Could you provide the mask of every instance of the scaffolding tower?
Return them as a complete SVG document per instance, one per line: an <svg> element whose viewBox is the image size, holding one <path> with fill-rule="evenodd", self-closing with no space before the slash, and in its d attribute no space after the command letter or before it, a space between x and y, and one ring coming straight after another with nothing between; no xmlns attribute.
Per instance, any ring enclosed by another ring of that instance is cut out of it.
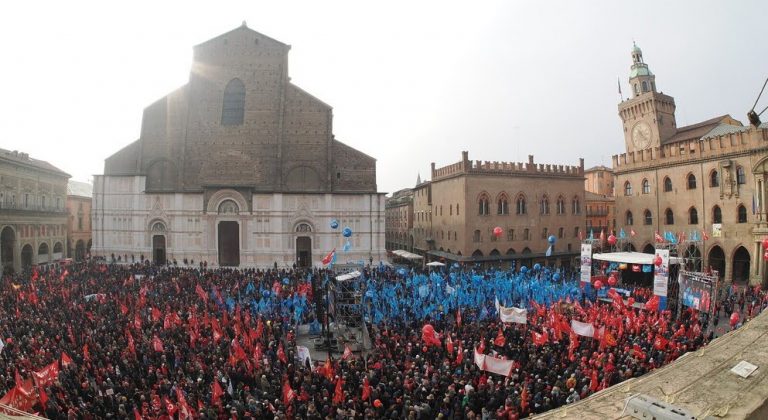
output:
<svg viewBox="0 0 768 420"><path fill-rule="evenodd" d="M363 303L363 298L366 291L366 281L358 270L337 276L331 287L334 306L330 309L335 322L332 331L338 344L338 350L342 353L347 345L353 352L362 351L370 348L370 339L365 321L366 309Z"/></svg>

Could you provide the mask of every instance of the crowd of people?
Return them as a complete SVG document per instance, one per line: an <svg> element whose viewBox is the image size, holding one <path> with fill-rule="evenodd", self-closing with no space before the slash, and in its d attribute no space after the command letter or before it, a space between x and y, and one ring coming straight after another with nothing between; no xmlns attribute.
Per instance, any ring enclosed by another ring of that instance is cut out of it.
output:
<svg viewBox="0 0 768 420"><path fill-rule="evenodd" d="M646 373L706 344L712 338L694 310L683 311L676 320L666 311L635 309L614 294L611 302L593 301L580 292L577 280L562 273L545 271L519 272L456 270L425 274L395 270L382 266L364 268L362 278L371 312L368 317L372 347L364 353L338 354L308 363L297 357L297 326L327 321L316 309L324 304L323 286L335 273L323 270L237 270L90 263L5 277L0 287L0 334L4 347L0 348L0 402L53 419L99 418L184 419L300 418L305 419L377 418L432 419L436 418L517 419L572 403L606 387ZM495 302L527 309L523 323L501 323ZM493 373L476 361L479 355L512 362L506 374ZM590 334L572 329L573 322L590 326ZM428 324L434 333L424 333Z"/></svg>

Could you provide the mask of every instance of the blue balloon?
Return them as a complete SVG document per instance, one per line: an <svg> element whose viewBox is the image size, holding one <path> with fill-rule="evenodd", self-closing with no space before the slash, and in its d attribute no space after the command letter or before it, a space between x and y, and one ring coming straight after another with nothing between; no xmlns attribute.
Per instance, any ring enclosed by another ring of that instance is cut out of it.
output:
<svg viewBox="0 0 768 420"><path fill-rule="evenodd" d="M524 265L520 267L520 272L524 274L528 271L528 268Z"/></svg>
<svg viewBox="0 0 768 420"><path fill-rule="evenodd" d="M552 245L553 243L554 245L556 241L556 237L554 235L550 235L548 238L548 243Z"/></svg>
<svg viewBox="0 0 768 420"><path fill-rule="evenodd" d="M338 220L334 219L330 221L330 227L333 229L337 229L339 227L339 223Z"/></svg>
<svg viewBox="0 0 768 420"><path fill-rule="evenodd" d="M533 267L534 271L539 271L541 269L541 265L538 263L536 263Z"/></svg>
<svg viewBox="0 0 768 420"><path fill-rule="evenodd" d="M264 290L262 294L264 298L265 297L269 297L270 296L270 292L268 290Z"/></svg>
<svg viewBox="0 0 768 420"><path fill-rule="evenodd" d="M556 273L553 275L553 279L556 281L558 281L562 278L561 277L560 273Z"/></svg>
<svg viewBox="0 0 768 420"><path fill-rule="evenodd" d="M348 237L347 238L352 236L352 229L348 227L345 227L342 233L344 237Z"/></svg>

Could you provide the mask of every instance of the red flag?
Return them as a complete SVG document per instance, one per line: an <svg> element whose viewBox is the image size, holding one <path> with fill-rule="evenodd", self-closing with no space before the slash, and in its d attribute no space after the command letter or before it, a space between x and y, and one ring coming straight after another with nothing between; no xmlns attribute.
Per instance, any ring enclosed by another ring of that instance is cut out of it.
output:
<svg viewBox="0 0 768 420"><path fill-rule="evenodd" d="M664 242L664 238L660 235L658 231L657 230L654 234L654 238L655 242L660 243Z"/></svg>
<svg viewBox="0 0 768 420"><path fill-rule="evenodd" d="M87 342L83 347L83 359L87 361L90 361L90 357L89 350Z"/></svg>
<svg viewBox="0 0 768 420"><path fill-rule="evenodd" d="M156 335L153 338L152 342L153 348L156 352L164 352L164 349L163 344L160 338Z"/></svg>
<svg viewBox="0 0 768 420"><path fill-rule="evenodd" d="M613 347L617 345L617 342L610 332L607 331L606 330L601 339L606 346Z"/></svg>
<svg viewBox="0 0 768 420"><path fill-rule="evenodd" d="M295 397L296 396L287 379L285 379L283 383L283 388L282 392L283 400L283 404L287 406L291 403Z"/></svg>
<svg viewBox="0 0 768 420"><path fill-rule="evenodd" d="M162 315L159 309L154 307L153 307L151 311L152 319L154 322L159 321L162 317Z"/></svg>
<svg viewBox="0 0 768 420"><path fill-rule="evenodd" d="M59 361L57 360L44 368L38 371L33 371L32 376L36 383L39 388L46 387L55 382L58 376L60 370L59 365Z"/></svg>
<svg viewBox="0 0 768 420"><path fill-rule="evenodd" d="M348 358L353 356L353 354L350 348L346 343L345 345L345 349L342 356L342 360L347 360Z"/></svg>
<svg viewBox="0 0 768 420"><path fill-rule="evenodd" d="M458 308L456 312L456 323L458 327L462 327L461 326L462 321L460 308Z"/></svg>
<svg viewBox="0 0 768 420"><path fill-rule="evenodd" d="M653 297L648 300L645 304L644 308L647 310L652 311L657 311L659 305L660 299L658 295L654 295Z"/></svg>
<svg viewBox="0 0 768 420"><path fill-rule="evenodd" d="M43 408L46 409L47 403L49 399L46 392L45 393L44 387L40 387L38 384L38 390L39 400Z"/></svg>
<svg viewBox="0 0 768 420"><path fill-rule="evenodd" d="M137 420L141 420L143 419L140 413L137 408L138 407L134 407L133 411L134 413L134 419Z"/></svg>
<svg viewBox="0 0 768 420"><path fill-rule="evenodd" d="M538 346L542 346L548 342L548 336L546 331L542 332L541 334L535 331L532 331L532 335L534 344Z"/></svg>
<svg viewBox="0 0 768 420"><path fill-rule="evenodd" d="M142 326L141 317L139 313L137 312L136 311L134 318L134 326L137 330L141 330Z"/></svg>
<svg viewBox="0 0 768 420"><path fill-rule="evenodd" d="M646 355L642 350L638 344L634 344L633 347L633 356L638 359L642 360L646 360Z"/></svg>
<svg viewBox="0 0 768 420"><path fill-rule="evenodd" d="M170 401L166 396L163 396L162 401L164 406L165 406L168 413L171 417L172 419L174 415L178 410L177 406Z"/></svg>
<svg viewBox="0 0 768 420"><path fill-rule="evenodd" d="M368 378L369 377L365 376L363 381L362 398L363 401L367 401L370 397L371 393L371 389Z"/></svg>
<svg viewBox="0 0 768 420"><path fill-rule="evenodd" d="M462 363L463 359L463 349L461 344L460 342L457 354L455 363L457 364L455 365L459 365Z"/></svg>
<svg viewBox="0 0 768 420"><path fill-rule="evenodd" d="M659 350L664 350L667 346L669 341L661 335L657 335L654 341L654 347Z"/></svg>
<svg viewBox="0 0 768 420"><path fill-rule="evenodd" d="M709 240L709 236L707 234L706 230L702 230L702 237L704 241Z"/></svg>
<svg viewBox="0 0 768 420"><path fill-rule="evenodd" d="M123 303L121 301L120 306L121 313L126 316L129 311L128 307Z"/></svg>
<svg viewBox="0 0 768 420"><path fill-rule="evenodd" d="M208 296L199 284L197 284L195 290L196 294L205 302L207 302Z"/></svg>
<svg viewBox="0 0 768 420"><path fill-rule="evenodd" d="M211 320L212 336L213 335L214 342L218 343L218 342L223 336L223 332L219 324L218 320L214 318L214 319Z"/></svg>
<svg viewBox="0 0 768 420"><path fill-rule="evenodd" d="M598 390L599 388L599 381L597 371L597 369L593 369L591 375L590 383L589 387L590 391L594 392Z"/></svg>
<svg viewBox="0 0 768 420"><path fill-rule="evenodd" d="M341 377L338 377L336 382L335 391L333 399L333 403L338 405L343 403L345 399L343 389L343 383Z"/></svg>
<svg viewBox="0 0 768 420"><path fill-rule="evenodd" d="M636 233L633 228L630 228L630 236L633 237L637 234Z"/></svg>
<svg viewBox="0 0 768 420"><path fill-rule="evenodd" d="M600 243L605 242L606 238L605 231L606 230L602 229L599 237Z"/></svg>
<svg viewBox="0 0 768 420"><path fill-rule="evenodd" d="M502 347L505 345L506 341L503 332L500 328L496 337L493 343L497 346Z"/></svg>
<svg viewBox="0 0 768 420"><path fill-rule="evenodd" d="M525 413L528 406L528 392L527 388L523 383L523 390L521 393L521 397L520 402L521 410L524 414Z"/></svg>
<svg viewBox="0 0 768 420"><path fill-rule="evenodd" d="M181 389L177 387L176 390L177 401L178 407L180 411L179 419L193 418L194 414L192 409L189 406Z"/></svg>
<svg viewBox="0 0 768 420"><path fill-rule="evenodd" d="M485 346L485 340L483 339L482 338L478 347L477 350L480 354L484 354Z"/></svg>
<svg viewBox="0 0 768 420"><path fill-rule="evenodd" d="M65 367L66 367L73 363L72 359L64 352L62 352L61 357L61 364Z"/></svg>
<svg viewBox="0 0 768 420"><path fill-rule="evenodd" d="M335 259L335 248L325 256L322 260L322 264L324 265L328 265L332 263Z"/></svg>
<svg viewBox="0 0 768 420"><path fill-rule="evenodd" d="M212 391L211 404L214 405L219 405L220 403L220 398L224 393L224 392L218 381L219 380L214 380L212 386Z"/></svg>
<svg viewBox="0 0 768 420"><path fill-rule="evenodd" d="M127 339L128 349L130 353L135 355L136 353L135 347L135 343L133 338L132 335L128 329L126 329L126 335Z"/></svg>
<svg viewBox="0 0 768 420"><path fill-rule="evenodd" d="M454 349L454 347L450 336L448 336L445 343L446 345L446 349L449 355L453 355Z"/></svg>
<svg viewBox="0 0 768 420"><path fill-rule="evenodd" d="M439 347L443 346L438 338L435 330L430 324L426 324L422 329L422 339L427 346L433 345Z"/></svg>
<svg viewBox="0 0 768 420"><path fill-rule="evenodd" d="M584 232L579 229L578 234L578 236L581 242L582 241L584 240Z"/></svg>
<svg viewBox="0 0 768 420"><path fill-rule="evenodd" d="M324 364L323 372L325 377L329 380L333 379L334 373L333 366L331 361L329 357Z"/></svg>

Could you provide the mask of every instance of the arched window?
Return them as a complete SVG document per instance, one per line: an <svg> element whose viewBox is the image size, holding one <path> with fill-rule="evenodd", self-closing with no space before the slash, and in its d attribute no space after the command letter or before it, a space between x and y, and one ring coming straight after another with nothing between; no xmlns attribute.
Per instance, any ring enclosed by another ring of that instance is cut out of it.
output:
<svg viewBox="0 0 768 420"><path fill-rule="evenodd" d="M642 193L645 194L649 194L650 192L650 184L648 180L647 179L643 179L642 184Z"/></svg>
<svg viewBox="0 0 768 420"><path fill-rule="evenodd" d="M562 239L564 236L564 228L562 227L561 226L558 230L558 238Z"/></svg>
<svg viewBox="0 0 768 420"><path fill-rule="evenodd" d="M515 239L515 233L514 229L508 229L507 234L507 240L510 241L514 241Z"/></svg>
<svg viewBox="0 0 768 420"><path fill-rule="evenodd" d="M490 201L487 195L483 194L479 199L478 204L478 214L481 215L489 215L489 201Z"/></svg>
<svg viewBox="0 0 768 420"><path fill-rule="evenodd" d="M580 201L578 197L574 197L572 201L572 213L575 214L580 214Z"/></svg>
<svg viewBox="0 0 768 420"><path fill-rule="evenodd" d="M631 211L627 211L626 214L626 225L633 225L633 215Z"/></svg>
<svg viewBox="0 0 768 420"><path fill-rule="evenodd" d="M737 222L740 223L746 223L747 221L747 211L745 206L743 205L739 205L738 210L737 208L738 218Z"/></svg>
<svg viewBox="0 0 768 420"><path fill-rule="evenodd" d="M520 195L519 195L516 201L516 214L521 215L523 215L527 213L526 202L525 198L522 194Z"/></svg>
<svg viewBox="0 0 768 420"><path fill-rule="evenodd" d="M698 224L698 213L696 208L692 206L689 210L689 224L694 225Z"/></svg>
<svg viewBox="0 0 768 420"><path fill-rule="evenodd" d="M653 224L653 220L651 211L647 209L644 212L644 224L647 225L651 225Z"/></svg>
<svg viewBox="0 0 768 420"><path fill-rule="evenodd" d="M561 196L559 196L557 200L557 214L561 215L564 214L565 214L565 207L564 198Z"/></svg>
<svg viewBox="0 0 768 420"><path fill-rule="evenodd" d="M524 231L524 240L530 240L530 230L527 228L525 228Z"/></svg>
<svg viewBox="0 0 768 420"><path fill-rule="evenodd" d="M719 187L720 182L719 179L719 174L717 170L713 170L710 174L710 187Z"/></svg>
<svg viewBox="0 0 768 420"><path fill-rule="evenodd" d="M636 82L634 85L634 91L636 96L639 95L640 92L639 91L638 85Z"/></svg>
<svg viewBox="0 0 768 420"><path fill-rule="evenodd" d="M221 125L229 126L242 125L244 119L245 93L245 87L242 81L236 78L228 83L224 91L223 99Z"/></svg>
<svg viewBox="0 0 768 420"><path fill-rule="evenodd" d="M451 203L449 206L449 215L451 215L452 217L453 213L453 207Z"/></svg>
<svg viewBox="0 0 768 420"><path fill-rule="evenodd" d="M663 183L664 192L671 192L673 188L671 179L669 177L665 177Z"/></svg>
<svg viewBox="0 0 768 420"><path fill-rule="evenodd" d="M713 209L712 218L713 219L713 223L722 223L722 212L720 207L716 205L715 205Z"/></svg>
<svg viewBox="0 0 768 420"><path fill-rule="evenodd" d="M218 214L239 214L239 207L235 201L231 200L225 200L221 202L218 208Z"/></svg>
<svg viewBox="0 0 768 420"><path fill-rule="evenodd" d="M746 184L746 175L743 167L742 166L738 166L736 171L737 173L737 184L742 185Z"/></svg>
<svg viewBox="0 0 768 420"><path fill-rule="evenodd" d="M460 215L459 209L459 205L457 202L456 209L456 214L457 216Z"/></svg>
<svg viewBox="0 0 768 420"><path fill-rule="evenodd" d="M497 214L502 215L508 215L509 213L509 208L508 199L506 195L503 194L499 196L497 203Z"/></svg>
<svg viewBox="0 0 768 420"><path fill-rule="evenodd" d="M632 187L630 182L628 181L626 181L624 185L624 195L627 196L631 196L632 194Z"/></svg>
<svg viewBox="0 0 768 420"><path fill-rule="evenodd" d="M694 189L696 189L696 179L695 175L691 174L689 174L687 178L687 187L689 190Z"/></svg>
<svg viewBox="0 0 768 420"><path fill-rule="evenodd" d="M548 229L549 228L545 227L541 229L543 230L542 231L541 238L543 239L547 239L548 237Z"/></svg>
<svg viewBox="0 0 768 420"><path fill-rule="evenodd" d="M648 85L647 81L642 81L642 91L644 92L648 92Z"/></svg>
<svg viewBox="0 0 768 420"><path fill-rule="evenodd" d="M481 242L481 231L479 230L475 230L473 234L473 241L476 242Z"/></svg>
<svg viewBox="0 0 768 420"><path fill-rule="evenodd" d="M541 199L540 204L540 214L545 215L551 214L550 213L550 207L548 198L545 194Z"/></svg>
<svg viewBox="0 0 768 420"><path fill-rule="evenodd" d="M665 224L669 225L673 225L674 223L674 217L673 213L671 209L667 208L665 211Z"/></svg>

